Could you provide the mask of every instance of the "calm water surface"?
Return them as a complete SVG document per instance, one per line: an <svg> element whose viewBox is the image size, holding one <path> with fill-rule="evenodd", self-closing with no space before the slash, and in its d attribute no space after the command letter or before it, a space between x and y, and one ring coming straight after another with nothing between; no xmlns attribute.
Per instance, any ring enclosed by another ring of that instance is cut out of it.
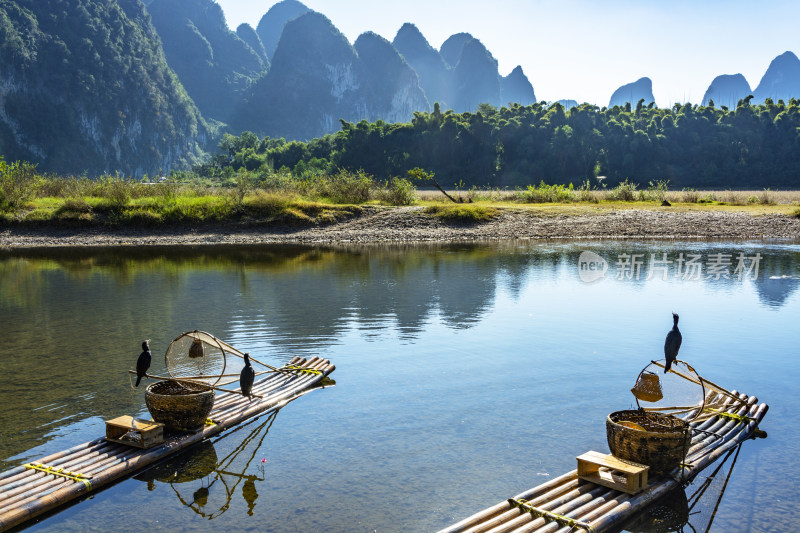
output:
<svg viewBox="0 0 800 533"><path fill-rule="evenodd" d="M170 341L185 330L204 329L268 362L281 363L295 355L328 357L336 364L336 386L307 394L271 417L262 417L164 464L111 487L30 527L31 531L276 531L368 532L436 530L573 468L576 456L588 450L607 450L604 421L607 413L634 405L629 389L649 359L660 358L673 309L680 314L684 341L680 355L711 381L757 396L771 406L763 427L770 438L745 444L729 482L711 531L792 531L800 519L796 490L800 365L798 357L800 302L800 246L753 243L596 243L344 248L265 247L0 252L0 322L4 336L0 352L0 470L103 435L105 420L124 414L145 414L143 387L132 391L125 371L134 366L142 339L151 338L156 373L164 372L163 354ZM730 279L675 279L679 256L698 255L705 266L718 254L731 254ZM594 251L608 262L606 277L590 284L581 280L577 264L582 251ZM736 256L760 256L758 274L736 279ZM644 254L639 278L625 267L624 254ZM650 255L671 261L665 269L648 278ZM706 520L718 494L712 498L692 520Z"/></svg>

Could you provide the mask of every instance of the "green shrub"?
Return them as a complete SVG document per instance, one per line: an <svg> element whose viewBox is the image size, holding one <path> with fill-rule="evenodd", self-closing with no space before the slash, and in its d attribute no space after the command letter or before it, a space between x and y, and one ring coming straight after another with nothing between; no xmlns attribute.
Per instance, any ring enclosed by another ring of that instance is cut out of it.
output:
<svg viewBox="0 0 800 533"><path fill-rule="evenodd" d="M520 201L527 203L543 203L566 202L571 202L575 200L575 196L572 184L568 187L564 185L548 185L542 180L538 186L529 185L526 190L521 192L519 196Z"/></svg>
<svg viewBox="0 0 800 533"><path fill-rule="evenodd" d="M654 181L649 181L648 189L640 191L640 195L644 201L653 201L661 203L665 200L668 189L669 180L658 180Z"/></svg>
<svg viewBox="0 0 800 533"><path fill-rule="evenodd" d="M343 204L358 204L367 202L371 199L373 190L377 188L371 176L362 171L354 172L349 172L341 169L336 175L321 177L316 182L316 192L319 197L327 198L334 203Z"/></svg>
<svg viewBox="0 0 800 533"><path fill-rule="evenodd" d="M615 188L610 191L609 195L612 200L623 201L635 201L637 194L637 187L636 183L630 182L627 178L618 184Z"/></svg>
<svg viewBox="0 0 800 533"><path fill-rule="evenodd" d="M28 202L34 198L41 183L41 178L36 172L35 166L27 162L22 162L18 161L8 164L0 156L0 210L13 211L22 207Z"/></svg>
<svg viewBox="0 0 800 533"><path fill-rule="evenodd" d="M385 189L379 192L378 196L379 200L386 204L391 205L405 206L414 204L418 198L417 190L413 183L407 179L399 177L393 177L386 185Z"/></svg>

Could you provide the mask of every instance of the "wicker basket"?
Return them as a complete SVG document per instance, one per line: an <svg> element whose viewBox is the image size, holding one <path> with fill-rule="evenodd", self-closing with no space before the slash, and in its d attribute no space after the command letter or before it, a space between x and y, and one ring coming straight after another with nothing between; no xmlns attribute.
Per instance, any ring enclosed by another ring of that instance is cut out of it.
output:
<svg viewBox="0 0 800 533"><path fill-rule="evenodd" d="M169 380L154 383L147 388L145 396L145 401L154 421L164 423L166 429L176 431L194 431L203 427L214 403L214 390L203 385Z"/></svg>
<svg viewBox="0 0 800 533"><path fill-rule="evenodd" d="M691 437L688 423L676 417L638 410L626 410L612 413L608 416L606 423L608 445L613 455L619 458L650 466L651 473L665 473L678 466L684 459L690 445ZM620 422L633 422L645 430L636 429L620 424Z"/></svg>

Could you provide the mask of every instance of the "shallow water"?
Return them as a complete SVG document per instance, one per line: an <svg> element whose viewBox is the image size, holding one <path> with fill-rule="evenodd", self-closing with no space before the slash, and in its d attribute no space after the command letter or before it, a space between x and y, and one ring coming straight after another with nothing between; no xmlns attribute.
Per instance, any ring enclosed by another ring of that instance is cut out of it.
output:
<svg viewBox="0 0 800 533"><path fill-rule="evenodd" d="M336 386L313 392L288 405L273 418L261 418L167 464L120 483L33 525L31 531L213 531L433 531L573 468L576 456L590 449L606 451L604 419L609 412L635 405L629 390L639 372L651 359L660 358L672 311L679 312L684 340L680 355L711 381L752 394L771 405L763 428L770 437L743 446L711 531L790 531L800 518L791 473L796 469L798 354L800 246L756 243L710 243L594 242L484 245L327 248L283 247L10 251L0 252L0 322L3 326L0 426L0 469L12 467L104 434L104 419L145 412L142 389L131 390L126 370L134 365L142 339L151 338L155 372L164 372L163 352L181 331L204 329L268 362L280 363L296 355L329 357L336 365ZM606 277L586 284L577 266L583 251L594 251L607 261ZM699 280L675 278L679 256L697 255L704 268ZM730 254L729 279L709 277L707 267L718 254ZM625 255L644 254L639 275L626 268ZM760 270L736 278L737 255ZM673 263L651 263L651 254Z"/></svg>

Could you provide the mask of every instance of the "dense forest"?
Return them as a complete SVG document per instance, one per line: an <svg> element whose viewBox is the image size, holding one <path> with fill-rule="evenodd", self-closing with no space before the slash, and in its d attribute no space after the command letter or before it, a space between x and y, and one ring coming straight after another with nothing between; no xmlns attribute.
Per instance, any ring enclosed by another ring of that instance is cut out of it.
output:
<svg viewBox="0 0 800 533"><path fill-rule="evenodd" d="M9 160L33 161L44 171L100 173L118 171L139 176L164 169L185 167L201 160L204 147L213 134L164 58L159 38L143 5L135 0L0 0L0 153Z"/></svg>
<svg viewBox="0 0 800 533"><path fill-rule="evenodd" d="M269 171L284 168L302 176L341 169L361 170L382 179L403 175L417 166L435 174L442 186L483 186L512 188L540 182L579 184L603 175L602 186L612 186L626 179L645 185L651 180L669 180L670 188L800 188L800 101L795 99L754 105L750 96L739 101L736 108L682 104L665 109L640 103L606 108L585 104L566 110L562 105L541 103L497 108L484 103L476 113L442 112L437 103L431 113L416 112L411 123L357 122L341 121L341 131L306 142L261 138L247 131L238 137L226 134L219 146L219 153L195 171L209 178L233 170Z"/></svg>

